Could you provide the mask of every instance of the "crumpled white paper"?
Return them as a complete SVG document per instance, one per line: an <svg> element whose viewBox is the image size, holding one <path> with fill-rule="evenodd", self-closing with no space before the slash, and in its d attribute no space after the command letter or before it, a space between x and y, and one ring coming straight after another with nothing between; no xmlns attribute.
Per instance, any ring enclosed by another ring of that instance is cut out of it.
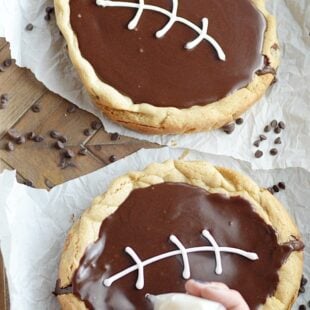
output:
<svg viewBox="0 0 310 310"><path fill-rule="evenodd" d="M67 232L76 218L89 206L94 197L104 192L115 178L126 173L131 170L141 170L151 162L160 162L170 159L177 159L183 154L183 150L165 148L158 150L142 150L126 158L90 174L57 186L50 191L30 188L16 182L15 173L6 171L0 175L0 232L1 248L7 270L12 310L55 309L59 308L56 298L52 294L56 282L59 259ZM305 273L309 280L310 274L310 227L309 223L310 215L309 199L310 179L310 173L300 168L281 169L268 171L260 170L253 172L248 163L235 160L228 157L210 155L191 151L185 159L205 159L215 164L230 167L247 174L263 187L267 187L281 181L286 183L287 189L276 195L286 207L299 226L306 244ZM309 284L306 293L301 295L295 306L305 303L310 299L310 289Z"/></svg>
<svg viewBox="0 0 310 310"><path fill-rule="evenodd" d="M12 55L16 60L18 65L30 68L39 80L43 82L49 89L88 111L100 117L107 131L147 140L164 145L182 147L214 154L226 155L249 162L254 169L263 168L303 167L310 171L310 160L308 159L310 151L310 92L310 4L309 0L266 0L269 10L277 17L282 56L281 65L278 76L279 80L262 100L245 115L245 124L237 127L234 133L229 136L218 130L213 132L188 135L151 136L139 134L121 127L109 121L93 106L68 58L65 49L65 43L56 26L54 18L49 24L44 20L45 8L52 4L52 0L0 0L1 5L0 16L0 36L5 36L11 44ZM287 125L283 138L283 143L279 148L279 155L274 157L268 154L273 145L275 134L270 134L270 139L262 145L262 149L267 155L260 159L254 159L253 154L256 150L252 144L263 130L264 126L274 119L283 120ZM25 26L30 22L36 27L30 32L25 31Z"/></svg>

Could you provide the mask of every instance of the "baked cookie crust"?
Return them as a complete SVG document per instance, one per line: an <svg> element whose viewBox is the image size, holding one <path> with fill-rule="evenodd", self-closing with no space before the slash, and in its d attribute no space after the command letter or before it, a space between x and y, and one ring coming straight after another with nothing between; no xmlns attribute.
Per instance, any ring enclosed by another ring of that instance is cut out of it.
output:
<svg viewBox="0 0 310 310"><path fill-rule="evenodd" d="M260 188L249 178L232 170L220 167L216 167L205 161L168 161L161 164L152 164L142 171L129 173L115 180L110 187L107 192L95 198L92 205L73 226L69 232L61 258L58 275L60 287L64 288L70 285L75 271L76 271L88 245L97 241L102 221L116 211L134 189L146 187L165 182L181 182L202 188L211 193L219 193L230 196L240 196L251 202L255 210L265 222L273 226L277 234L279 244L301 238L299 231L286 211L279 201L265 189ZM293 251L279 270L279 283L274 296L268 298L265 304L260 308L265 310L274 309L290 309L297 297L303 268L303 251ZM85 304L72 294L57 296L63 309L87 309Z"/></svg>
<svg viewBox="0 0 310 310"><path fill-rule="evenodd" d="M276 24L275 19L266 9L265 4L265 0L251 0L255 7L264 15L266 22L266 28L263 45L262 54L266 56L269 62L268 66L269 72L262 75L255 74L253 80L247 86L236 91L232 94L220 100L204 106L195 106L185 109L156 107L147 103L142 103L136 104L128 97L123 95L116 89L102 81L97 75L93 67L81 54L78 41L70 23L70 0L54 0L57 23L66 40L70 57L92 99L103 113L114 121L125 127L148 134L172 134L189 133L203 131L207 131L224 126L240 116L253 105L256 101L260 99L274 80L274 74L279 64L280 54L276 31Z"/></svg>

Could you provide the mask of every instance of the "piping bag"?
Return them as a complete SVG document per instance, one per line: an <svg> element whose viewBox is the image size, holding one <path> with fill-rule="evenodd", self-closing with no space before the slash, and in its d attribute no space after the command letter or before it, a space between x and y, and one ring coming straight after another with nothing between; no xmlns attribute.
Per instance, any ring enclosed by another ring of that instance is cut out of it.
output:
<svg viewBox="0 0 310 310"><path fill-rule="evenodd" d="M218 303L197 297L186 294L180 293L170 293L166 294L156 295L146 294L146 299L153 303L154 310L186 310L190 309L201 310L225 310L226 308L222 305Z"/></svg>

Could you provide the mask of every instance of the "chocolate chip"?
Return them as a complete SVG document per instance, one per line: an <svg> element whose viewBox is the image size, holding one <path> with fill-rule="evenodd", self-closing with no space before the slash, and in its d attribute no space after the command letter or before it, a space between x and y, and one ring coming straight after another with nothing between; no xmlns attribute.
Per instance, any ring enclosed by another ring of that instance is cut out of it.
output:
<svg viewBox="0 0 310 310"><path fill-rule="evenodd" d="M3 93L5 94L1 94L0 98L0 102L3 103L5 103L9 101L9 97L7 93Z"/></svg>
<svg viewBox="0 0 310 310"><path fill-rule="evenodd" d="M274 194L274 191L272 187L267 188L267 190L272 194Z"/></svg>
<svg viewBox="0 0 310 310"><path fill-rule="evenodd" d="M23 183L25 185L30 187L34 187L34 185L32 181L31 180L25 179Z"/></svg>
<svg viewBox="0 0 310 310"><path fill-rule="evenodd" d="M265 125L264 132L266 133L271 131L271 127L272 126L268 125L266 127Z"/></svg>
<svg viewBox="0 0 310 310"><path fill-rule="evenodd" d="M278 125L280 127L278 128L285 129L286 127L286 126L284 122L282 121L280 121Z"/></svg>
<svg viewBox="0 0 310 310"><path fill-rule="evenodd" d="M66 149L64 153L64 156L67 158L71 158L75 157L75 155L74 151L70 149Z"/></svg>
<svg viewBox="0 0 310 310"><path fill-rule="evenodd" d="M48 14L52 14L54 11L54 7L52 7L48 6L47 8L46 6L45 12Z"/></svg>
<svg viewBox="0 0 310 310"><path fill-rule="evenodd" d="M113 155L109 157L109 161L112 163L116 161L117 159L115 155Z"/></svg>
<svg viewBox="0 0 310 310"><path fill-rule="evenodd" d="M308 282L307 277L306 279L304 275L302 275L301 281L300 285L303 286L305 286Z"/></svg>
<svg viewBox="0 0 310 310"><path fill-rule="evenodd" d="M92 135L93 133L93 132L90 128L86 128L83 132L86 137L87 135L87 137Z"/></svg>
<svg viewBox="0 0 310 310"><path fill-rule="evenodd" d="M237 118L235 121L237 125L239 125L243 124L244 121L243 118Z"/></svg>
<svg viewBox="0 0 310 310"><path fill-rule="evenodd" d="M91 122L91 128L94 130L100 130L98 129L102 128L102 123L99 121L95 121L97 120Z"/></svg>
<svg viewBox="0 0 310 310"><path fill-rule="evenodd" d="M300 305L298 309L301 310L306 310L306 306L304 305Z"/></svg>
<svg viewBox="0 0 310 310"><path fill-rule="evenodd" d="M231 134L235 129L235 123L232 123L228 124L222 127L223 131L227 134Z"/></svg>
<svg viewBox="0 0 310 310"><path fill-rule="evenodd" d="M263 152L261 150L257 150L255 153L255 157L257 158L261 158L263 156Z"/></svg>
<svg viewBox="0 0 310 310"><path fill-rule="evenodd" d="M35 103L36 104L32 105L31 110L35 113L39 113L41 110L39 104Z"/></svg>
<svg viewBox="0 0 310 310"><path fill-rule="evenodd" d="M276 185L275 185L272 187L274 192L277 193L280 191L279 187Z"/></svg>
<svg viewBox="0 0 310 310"><path fill-rule="evenodd" d="M9 67L12 65L12 60L13 59L10 58L6 59L3 63L4 67L8 68Z"/></svg>
<svg viewBox="0 0 310 310"><path fill-rule="evenodd" d="M44 141L44 137L40 135L36 135L33 140L38 143Z"/></svg>
<svg viewBox="0 0 310 310"><path fill-rule="evenodd" d="M261 135L259 136L260 140L260 141L264 141L268 139L267 138L265 135Z"/></svg>
<svg viewBox="0 0 310 310"><path fill-rule="evenodd" d="M276 128L278 124L279 123L275 120L273 120L270 124L272 128Z"/></svg>
<svg viewBox="0 0 310 310"><path fill-rule="evenodd" d="M9 151L14 151L15 149L15 147L14 142L13 144L10 140L6 145L6 150Z"/></svg>
<svg viewBox="0 0 310 310"><path fill-rule="evenodd" d="M302 286L302 288L301 286L298 293L301 294L305 293L305 287Z"/></svg>
<svg viewBox="0 0 310 310"><path fill-rule="evenodd" d="M87 155L88 151L86 147L82 145L80 145L80 148L78 154L83 156Z"/></svg>
<svg viewBox="0 0 310 310"><path fill-rule="evenodd" d="M46 21L50 21L51 19L51 15L50 14L46 14L44 17L44 18Z"/></svg>
<svg viewBox="0 0 310 310"><path fill-rule="evenodd" d="M113 133L109 135L111 136L110 137L111 141L115 141L119 139L120 139L120 135L117 133Z"/></svg>
<svg viewBox="0 0 310 310"><path fill-rule="evenodd" d="M64 149L65 145L64 147L64 143L62 143L62 142L58 140L58 142L57 140L54 144L55 148L60 149Z"/></svg>
<svg viewBox="0 0 310 310"><path fill-rule="evenodd" d="M36 136L34 132L33 131L28 133L27 132L27 136L26 134L28 140L33 140L35 137Z"/></svg>
<svg viewBox="0 0 310 310"><path fill-rule="evenodd" d="M54 138L55 139L59 139L60 136L61 138L62 134L61 133L55 130L51 130L50 133L50 137Z"/></svg>
<svg viewBox="0 0 310 310"><path fill-rule="evenodd" d="M278 186L281 190L285 190L286 188L286 184L284 182L280 182L279 181Z"/></svg>
<svg viewBox="0 0 310 310"><path fill-rule="evenodd" d="M280 127L276 127L274 130L275 133L277 134L281 133L281 128Z"/></svg>
<svg viewBox="0 0 310 310"><path fill-rule="evenodd" d="M280 137L279 137L274 140L274 144L282 144L282 141Z"/></svg>
<svg viewBox="0 0 310 310"><path fill-rule="evenodd" d="M260 140L256 140L253 144L255 147L259 147L261 141Z"/></svg>
<svg viewBox="0 0 310 310"><path fill-rule="evenodd" d="M28 25L24 28L28 31L32 31L34 27L30 22L29 24L26 24Z"/></svg>
<svg viewBox="0 0 310 310"><path fill-rule="evenodd" d="M77 109L75 105L71 104L73 105L71 105L67 108L67 112L69 113L73 113L76 112Z"/></svg>
<svg viewBox="0 0 310 310"><path fill-rule="evenodd" d="M274 148L270 150L270 155L275 156L278 154L278 150L275 148Z"/></svg>
<svg viewBox="0 0 310 310"><path fill-rule="evenodd" d="M20 136L20 137L16 139L16 143L19 144L23 144L27 141L26 140L25 136Z"/></svg>
<svg viewBox="0 0 310 310"><path fill-rule="evenodd" d="M14 140L16 141L19 137L20 139L21 134L14 128L10 128L7 132L8 135L10 139Z"/></svg>
<svg viewBox="0 0 310 310"><path fill-rule="evenodd" d="M47 187L47 188L51 189L55 186L50 180L46 179L45 180L45 184Z"/></svg>
<svg viewBox="0 0 310 310"><path fill-rule="evenodd" d="M60 135L62 136L59 136L58 140L63 143L67 143L68 142L68 138L64 135Z"/></svg>

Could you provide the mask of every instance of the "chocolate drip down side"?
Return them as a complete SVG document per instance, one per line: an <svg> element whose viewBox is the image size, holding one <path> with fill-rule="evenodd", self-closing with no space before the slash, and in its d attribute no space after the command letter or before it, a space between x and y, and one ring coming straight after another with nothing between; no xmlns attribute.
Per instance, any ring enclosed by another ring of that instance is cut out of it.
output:
<svg viewBox="0 0 310 310"><path fill-rule="evenodd" d="M266 19L254 6L250 0L197 0L193 1L179 0L177 14L198 26L202 28L202 19L208 18L208 34L216 40L226 54L226 61L220 60L213 47L208 42L204 41L191 50L184 49L185 44L193 40L197 35L193 30L179 23L175 23L167 33L160 39L155 37L156 31L162 28L170 20L165 16L156 12L144 10L135 30L128 30L128 24L138 11L133 8L105 7L96 5L96 0L70 0L70 20L72 28L78 39L79 48L83 57L88 60L101 80L132 99L134 103L148 103L158 107L176 107L182 109L198 105L202 106L219 100L246 86L253 80L255 73L263 68L264 58L262 54L262 49L266 27ZM171 11L173 2L165 0L147 0L146 4L155 6ZM125 2L137 2L137 0L129 0Z"/></svg>
<svg viewBox="0 0 310 310"><path fill-rule="evenodd" d="M169 236L173 234L181 241L185 248L210 246L209 242L200 235L203 230L208 230L212 235L220 247L229 247L238 248L248 252L255 252L260 259L252 261L241 256L225 252L221 253L223 274L215 274L215 253L211 252L192 253L188 254L191 278L202 281L214 281L223 282L243 295L252 310L265 303L266 299L274 294L279 281L278 271L292 251L302 249L301 243L296 239L283 245L278 244L275 231L253 209L249 202L240 197L228 197L218 194L211 194L200 188L181 183L163 183L146 188L134 190L114 214L105 219L101 226L98 240L93 244L89 245L73 277L72 286L74 295L85 303L89 309L153 309L145 298L146 293L155 294L174 292L184 292L185 281L182 276L183 264L181 254L149 265L144 268L144 287L140 290L136 289L137 271L132 272L114 282L109 288L102 283L108 278L133 265L134 261L125 251L125 247L131 247L142 261L162 253L176 250L176 245L169 240Z"/></svg>

